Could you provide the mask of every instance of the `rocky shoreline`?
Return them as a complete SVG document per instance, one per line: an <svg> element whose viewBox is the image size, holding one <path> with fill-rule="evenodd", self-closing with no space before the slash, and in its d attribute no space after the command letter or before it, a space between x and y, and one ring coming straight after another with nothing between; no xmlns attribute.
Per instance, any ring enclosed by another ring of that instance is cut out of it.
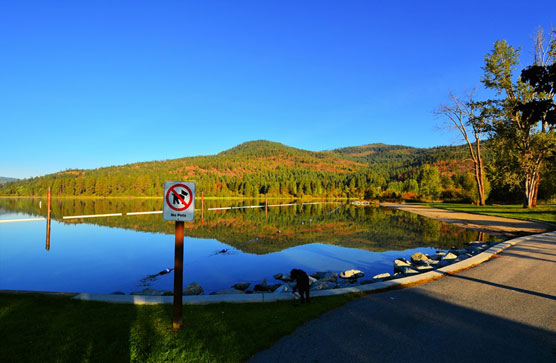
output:
<svg viewBox="0 0 556 363"><path fill-rule="evenodd" d="M369 279L363 279L364 273L358 270L352 270L337 272L332 271L316 272L309 275L311 291L325 290L365 285L419 274L437 269L464 260L480 253L493 246L496 242L476 242L469 242L466 247L458 249L453 248L447 251L438 251L434 254L424 254L419 252L412 255L410 260L399 258L393 261L393 271L378 274ZM270 284L265 280L251 288L251 282L238 282L229 288L213 291L208 295L255 294L265 293L274 294L293 293L293 288L295 284L288 274L277 273L272 278L281 282ZM147 288L141 291L131 293L130 295L157 296L173 296L172 291ZM183 291L183 296L200 295L205 293L203 289L198 283L194 282L186 286ZM126 295L122 292L113 292L117 295Z"/></svg>

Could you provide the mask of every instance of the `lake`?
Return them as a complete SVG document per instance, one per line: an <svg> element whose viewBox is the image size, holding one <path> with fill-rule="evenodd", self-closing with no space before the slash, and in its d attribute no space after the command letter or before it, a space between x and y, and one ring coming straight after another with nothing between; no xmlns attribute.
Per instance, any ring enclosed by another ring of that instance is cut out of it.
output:
<svg viewBox="0 0 556 363"><path fill-rule="evenodd" d="M314 204L286 201L271 201L271 205L294 203L288 206L220 210L211 208L263 205L265 201L206 200L204 212L196 211L195 222L185 223L184 260L184 286L191 282L198 282L207 293L244 281L256 284L265 279L269 284L278 282L271 277L277 273L287 273L294 267L308 272L356 269L365 272L365 279L384 272L392 272L394 259L401 257L408 258L416 252L430 253L461 246L470 241L495 239L486 234L464 229L402 211L371 206L363 207L330 202ZM173 290L173 273L148 278L174 265L174 223L163 221L161 214L126 216L128 212L158 211L162 209L162 199L53 199L50 244L46 244L46 221L0 223L0 289L102 293L142 291L145 287L163 290ZM46 217L46 200L29 198L0 198L0 220ZM123 212L124 216L68 219L62 217ZM198 198L196 208L202 207Z"/></svg>

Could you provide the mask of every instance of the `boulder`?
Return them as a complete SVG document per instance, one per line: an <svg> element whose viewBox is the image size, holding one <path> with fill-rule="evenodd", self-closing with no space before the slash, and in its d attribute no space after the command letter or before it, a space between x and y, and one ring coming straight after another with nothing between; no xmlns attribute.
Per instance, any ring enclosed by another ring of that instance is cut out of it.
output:
<svg viewBox="0 0 556 363"><path fill-rule="evenodd" d="M336 283L338 278L338 273L330 271L325 271L327 272L317 272L311 275L313 277L320 281L327 281L331 282Z"/></svg>
<svg viewBox="0 0 556 363"><path fill-rule="evenodd" d="M424 260L428 260L428 257L422 253L421 252L417 252L411 256L411 261L414 263L416 263L420 262Z"/></svg>
<svg viewBox="0 0 556 363"><path fill-rule="evenodd" d="M443 258L442 257L446 255L446 252L441 251L437 251L434 255L429 256L430 259L434 261L439 261Z"/></svg>
<svg viewBox="0 0 556 363"><path fill-rule="evenodd" d="M244 292L243 291L232 288L227 289L217 290L210 293L210 295L225 295L240 294L244 294Z"/></svg>
<svg viewBox="0 0 556 363"><path fill-rule="evenodd" d="M458 256L450 252L451 253L449 253L442 257L441 261L451 261L455 260Z"/></svg>
<svg viewBox="0 0 556 363"><path fill-rule="evenodd" d="M326 281L318 281L311 285L310 289L311 291L316 290L326 290L331 289L335 287L335 286L336 285Z"/></svg>
<svg viewBox="0 0 556 363"><path fill-rule="evenodd" d="M484 250L481 247L477 246L468 246L466 249L467 253L472 255L476 255L482 252Z"/></svg>
<svg viewBox="0 0 556 363"><path fill-rule="evenodd" d="M293 280L290 275L291 274L286 274L282 275L280 279L278 279L284 282L292 282Z"/></svg>
<svg viewBox="0 0 556 363"><path fill-rule="evenodd" d="M353 269L352 270L348 270L344 271L339 274L339 277L345 280L350 280L354 281L362 277L364 277L364 273L362 271Z"/></svg>
<svg viewBox="0 0 556 363"><path fill-rule="evenodd" d="M283 274L282 273L278 273L274 275L273 274L273 278L277 280L282 280L283 276Z"/></svg>
<svg viewBox="0 0 556 363"><path fill-rule="evenodd" d="M472 257L472 255L467 253L465 254L463 254L459 255L455 261L457 262L462 261L469 258L470 257Z"/></svg>
<svg viewBox="0 0 556 363"><path fill-rule="evenodd" d="M373 276L373 280L382 280L384 279L392 277L390 273L383 273L381 274L380 274Z"/></svg>
<svg viewBox="0 0 556 363"><path fill-rule="evenodd" d="M415 269L420 272L425 272L430 271L434 269L434 267L429 265L421 265L419 266L415 266Z"/></svg>
<svg viewBox="0 0 556 363"><path fill-rule="evenodd" d="M403 272L402 269L409 267L413 267L411 266L413 265L406 260L402 258L398 259L397 258L394 262L394 272Z"/></svg>
<svg viewBox="0 0 556 363"><path fill-rule="evenodd" d="M317 279L313 278L315 277L309 276L308 275L309 281L309 283L310 287L313 283L317 282Z"/></svg>
<svg viewBox="0 0 556 363"><path fill-rule="evenodd" d="M272 292L278 288L282 284L278 284L268 285L265 280L260 284L256 284L254 287L254 291L257 292Z"/></svg>
<svg viewBox="0 0 556 363"><path fill-rule="evenodd" d="M405 276L409 276L421 273L419 271L412 268L407 268L401 273Z"/></svg>
<svg viewBox="0 0 556 363"><path fill-rule="evenodd" d="M194 282L191 283L185 287L182 293L184 296L199 295L203 293L203 289L202 288L198 283Z"/></svg>
<svg viewBox="0 0 556 363"><path fill-rule="evenodd" d="M235 289L243 291L247 290L250 285L250 283L246 282L241 282L234 284L232 287Z"/></svg>

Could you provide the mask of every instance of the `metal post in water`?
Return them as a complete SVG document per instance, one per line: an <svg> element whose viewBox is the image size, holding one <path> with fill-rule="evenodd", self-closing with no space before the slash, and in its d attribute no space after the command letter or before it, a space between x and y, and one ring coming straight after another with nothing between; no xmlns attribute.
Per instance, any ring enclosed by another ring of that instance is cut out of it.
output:
<svg viewBox="0 0 556 363"><path fill-rule="evenodd" d="M173 321L173 329L178 330L182 328L182 303L183 275L184 235L184 221L176 221L175 226L175 253L174 276Z"/></svg>
<svg viewBox="0 0 556 363"><path fill-rule="evenodd" d="M49 186L47 196L47 219L46 240L46 250L49 251L50 249L50 241L51 221L51 190Z"/></svg>

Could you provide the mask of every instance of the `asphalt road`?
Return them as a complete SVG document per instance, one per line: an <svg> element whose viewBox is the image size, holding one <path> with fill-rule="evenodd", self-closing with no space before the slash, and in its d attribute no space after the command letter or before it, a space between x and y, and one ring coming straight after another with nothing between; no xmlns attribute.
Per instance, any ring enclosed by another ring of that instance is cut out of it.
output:
<svg viewBox="0 0 556 363"><path fill-rule="evenodd" d="M471 269L420 286L370 295L351 302L300 327L291 335L280 340L271 349L258 353L250 362L479 362L556 362L556 231L534 237L510 247L491 260ZM318 304L318 298L311 303Z"/></svg>

